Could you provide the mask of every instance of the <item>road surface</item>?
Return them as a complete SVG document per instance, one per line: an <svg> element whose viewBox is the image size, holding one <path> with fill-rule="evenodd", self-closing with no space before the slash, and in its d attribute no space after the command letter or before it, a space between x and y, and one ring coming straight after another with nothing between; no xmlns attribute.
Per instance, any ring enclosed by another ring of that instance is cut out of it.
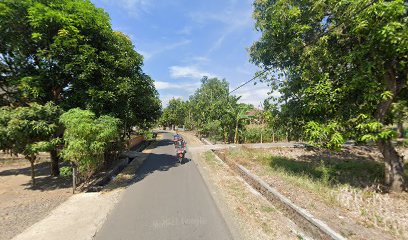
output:
<svg viewBox="0 0 408 240"><path fill-rule="evenodd" d="M128 187L121 200L108 217L101 229L95 236L96 240L127 239L190 239L233 239L228 227L213 199L194 162L189 160L191 155L187 153L185 162L181 164L177 163L174 147L171 142L172 134L163 132L163 138L138 171L136 182Z"/></svg>

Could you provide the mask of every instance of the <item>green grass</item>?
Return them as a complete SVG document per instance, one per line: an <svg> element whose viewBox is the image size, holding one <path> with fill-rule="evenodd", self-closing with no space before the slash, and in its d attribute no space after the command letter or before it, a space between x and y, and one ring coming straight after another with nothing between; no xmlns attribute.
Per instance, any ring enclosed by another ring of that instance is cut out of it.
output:
<svg viewBox="0 0 408 240"><path fill-rule="evenodd" d="M227 152L227 156L232 159L241 159L240 163L244 165L256 165L265 166L262 168L256 168L259 174L269 176L278 176L289 183L302 188L309 190L318 194L329 204L335 204L338 192L345 188L353 188L360 192L363 198L371 198L366 194L373 194L373 191L366 191L367 188L371 188L383 183L384 177L384 164L376 161L359 156L349 155L351 156L341 158L334 154L329 156L320 154L301 156L296 159L271 154L262 150L254 150L242 148L243 149L233 149ZM408 180L408 163L405 163L405 176Z"/></svg>
<svg viewBox="0 0 408 240"><path fill-rule="evenodd" d="M317 153L310 155L305 153L303 156L297 156L296 159L270 153L264 150L242 149L232 149L225 153L229 161L234 161L247 167L256 174L265 179L269 177L280 184L286 185L290 187L296 186L300 189L304 189L311 192L330 207L340 207L359 214L361 218L361 223L367 226L384 228L392 234L396 236L400 236L400 232L405 232L404 225L399 227L392 221L386 221L394 210L389 208L387 204L390 200L388 196L375 191L384 178L384 166L382 162L378 162L361 156L350 154L337 154ZM408 180L408 163L405 163L405 175ZM311 209L316 208L312 200L309 206ZM396 198L391 201L401 201ZM393 229L397 226L397 230Z"/></svg>
<svg viewBox="0 0 408 240"><path fill-rule="evenodd" d="M216 162L214 154L210 151L206 151L204 154L204 158L207 163L211 166L215 166L216 164Z"/></svg>
<svg viewBox="0 0 408 240"><path fill-rule="evenodd" d="M284 175L299 177L305 180L319 183L328 186L334 186L340 184L345 184L360 188L364 188L380 182L384 179L384 164L370 160L358 159L338 159L334 156L331 158L323 157L318 155L301 157L297 160L283 156L279 156L265 153L261 151L245 150L238 150L231 150L228 154L232 157L239 157L254 160L252 161L259 162L268 168L266 168L270 173L278 172Z"/></svg>

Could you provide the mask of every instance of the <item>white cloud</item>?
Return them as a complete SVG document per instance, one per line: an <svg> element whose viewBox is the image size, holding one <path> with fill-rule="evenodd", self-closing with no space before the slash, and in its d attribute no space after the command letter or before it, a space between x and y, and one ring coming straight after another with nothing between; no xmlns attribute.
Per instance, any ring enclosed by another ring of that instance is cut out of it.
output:
<svg viewBox="0 0 408 240"><path fill-rule="evenodd" d="M174 98L180 98L184 100L184 97L182 96L167 94L165 95L160 95L160 100L161 98L163 108L168 106L169 101Z"/></svg>
<svg viewBox="0 0 408 240"><path fill-rule="evenodd" d="M198 63L206 63L210 62L210 59L208 57L202 56L196 56L198 57L193 57L192 60Z"/></svg>
<svg viewBox="0 0 408 240"><path fill-rule="evenodd" d="M155 81L154 84L155 84L155 88L158 90L169 89L169 88L173 88L175 87L171 85L173 84L167 82Z"/></svg>
<svg viewBox="0 0 408 240"><path fill-rule="evenodd" d="M178 34L183 35L190 35L193 29L191 26L186 26L181 29L175 32Z"/></svg>
<svg viewBox="0 0 408 240"><path fill-rule="evenodd" d="M138 17L143 13L148 13L150 9L153 5L151 0L117 0L113 1L109 0L104 0L104 2L111 4L115 4L117 5L124 10L125 10L127 14L133 17Z"/></svg>
<svg viewBox="0 0 408 240"><path fill-rule="evenodd" d="M217 77L217 76L208 72L200 70L195 66L172 66L169 68L170 74L170 76L175 79L180 78L187 78L200 79L204 76L211 77Z"/></svg>
<svg viewBox="0 0 408 240"><path fill-rule="evenodd" d="M242 29L246 29L253 25L252 13L252 9L247 9L243 10L235 9L234 8L236 1L231 1L230 3L232 6L226 9L221 12L212 13L206 12L195 12L189 15L194 21L201 24L205 24L212 21L224 24L225 27L221 35L214 42L213 46L210 48L209 53L213 52L220 47L221 47L225 39L231 34Z"/></svg>
<svg viewBox="0 0 408 240"><path fill-rule="evenodd" d="M164 43L161 44L160 47L155 47L155 50L151 51L142 50L138 50L139 53L143 55L145 60L148 60L164 52L172 50L177 48L191 43L191 40L186 39L180 41L168 44Z"/></svg>
<svg viewBox="0 0 408 240"><path fill-rule="evenodd" d="M280 96L279 92L272 92L270 95L271 88L265 84L263 83L259 83L256 85L248 84L248 85L235 91L233 94L237 96L241 96L240 102L244 103L251 104L255 107L260 107L264 100L271 96L275 97L279 97Z"/></svg>
<svg viewBox="0 0 408 240"><path fill-rule="evenodd" d="M160 81L155 81L155 86L157 90L174 89L183 89L188 91L192 91L199 87L200 83L201 82L189 83L179 83L171 82L173 83Z"/></svg>

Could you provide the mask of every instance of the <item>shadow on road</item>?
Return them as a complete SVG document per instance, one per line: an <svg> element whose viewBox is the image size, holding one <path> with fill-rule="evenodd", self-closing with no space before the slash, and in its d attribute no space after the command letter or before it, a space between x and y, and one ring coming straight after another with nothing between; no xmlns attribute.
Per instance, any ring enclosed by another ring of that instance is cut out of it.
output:
<svg viewBox="0 0 408 240"><path fill-rule="evenodd" d="M129 164L131 166L126 167L122 172L124 178L120 179L114 184L109 184L104 187L103 191L109 191L120 188L127 188L136 183L143 180L148 176L156 172L164 172L169 170L174 167L178 167L188 163L192 160L188 158L184 158L180 164L173 146L173 141L168 139L164 139L160 140L154 148L162 148L162 150L157 153L140 153L138 157L141 158L148 157L144 161L141 166ZM169 151L170 148L173 151Z"/></svg>
<svg viewBox="0 0 408 240"><path fill-rule="evenodd" d="M136 174L136 176L133 182L131 183L136 183L142 180L149 175L157 171L167 171L172 168L175 167L185 164L191 161L192 160L188 158L184 158L182 162L180 163L175 155L163 154L151 154L148 158L139 169Z"/></svg>

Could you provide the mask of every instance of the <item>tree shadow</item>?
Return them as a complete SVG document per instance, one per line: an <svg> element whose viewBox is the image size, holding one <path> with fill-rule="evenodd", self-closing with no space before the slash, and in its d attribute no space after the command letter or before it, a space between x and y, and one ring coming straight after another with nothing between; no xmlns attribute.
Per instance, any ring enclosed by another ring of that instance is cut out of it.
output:
<svg viewBox="0 0 408 240"><path fill-rule="evenodd" d="M94 191L109 191L120 188L127 188L136 183L141 181L150 175L156 172L164 172L169 170L172 168L181 166L189 163L192 159L185 157L180 163L175 153L174 154L162 153L163 154L155 153L143 153L141 152L138 157L142 158L146 155L148 156L140 166L136 167L135 172L132 173L133 177L130 179L121 180L117 183L110 184L110 181L106 182L103 186L98 186L98 190L91 190ZM163 139L158 142L156 147L165 147L170 145L174 145L173 141L168 139ZM124 169L126 175L130 174L126 172L130 169ZM130 163L126 168L133 163ZM131 161L138 161L135 159Z"/></svg>
<svg viewBox="0 0 408 240"><path fill-rule="evenodd" d="M178 159L175 155L165 154L150 154L149 156L136 172L136 177L132 180L132 184L141 181L147 177L155 172L160 171L167 171L172 168L174 167L178 167L182 165L186 164L192 160L188 158L184 158L180 163Z"/></svg>
<svg viewBox="0 0 408 240"><path fill-rule="evenodd" d="M35 186L32 186L31 178L25 183L21 185L26 187L24 188L31 190L46 191L64 188L68 188L71 184L70 177L56 177L50 176L50 172L51 164L50 162L41 162L36 164L35 165L35 175L36 175L35 179L36 183ZM22 175L31 176L31 166L23 167L18 168L18 167L11 169L5 170L0 172L0 176L13 176ZM65 164L61 164L62 167Z"/></svg>
<svg viewBox="0 0 408 240"><path fill-rule="evenodd" d="M345 184L359 188L376 188L380 185L383 185L384 173L384 164L369 158L351 153L343 154L336 154L325 152L323 153L317 152L311 155L303 155L296 159L273 155L268 157L269 166L274 169L281 169L293 175L305 175L316 181L320 181L328 185Z"/></svg>
<svg viewBox="0 0 408 240"><path fill-rule="evenodd" d="M4 170L0 172L0 176L22 175L31 176L31 168L28 164L28 166L22 167L17 167L13 169ZM41 162L35 164L35 172L37 176L41 176L45 175L50 174L50 162ZM28 162L27 160L20 160L22 161Z"/></svg>
<svg viewBox="0 0 408 240"><path fill-rule="evenodd" d="M27 187L26 188L26 189L43 191L49 191L59 189L68 188L72 187L72 181L71 177L63 177L61 176L57 177L49 176L50 175L43 177L38 177L35 179L36 183L35 186L32 186L31 181L28 183L22 185Z"/></svg>

